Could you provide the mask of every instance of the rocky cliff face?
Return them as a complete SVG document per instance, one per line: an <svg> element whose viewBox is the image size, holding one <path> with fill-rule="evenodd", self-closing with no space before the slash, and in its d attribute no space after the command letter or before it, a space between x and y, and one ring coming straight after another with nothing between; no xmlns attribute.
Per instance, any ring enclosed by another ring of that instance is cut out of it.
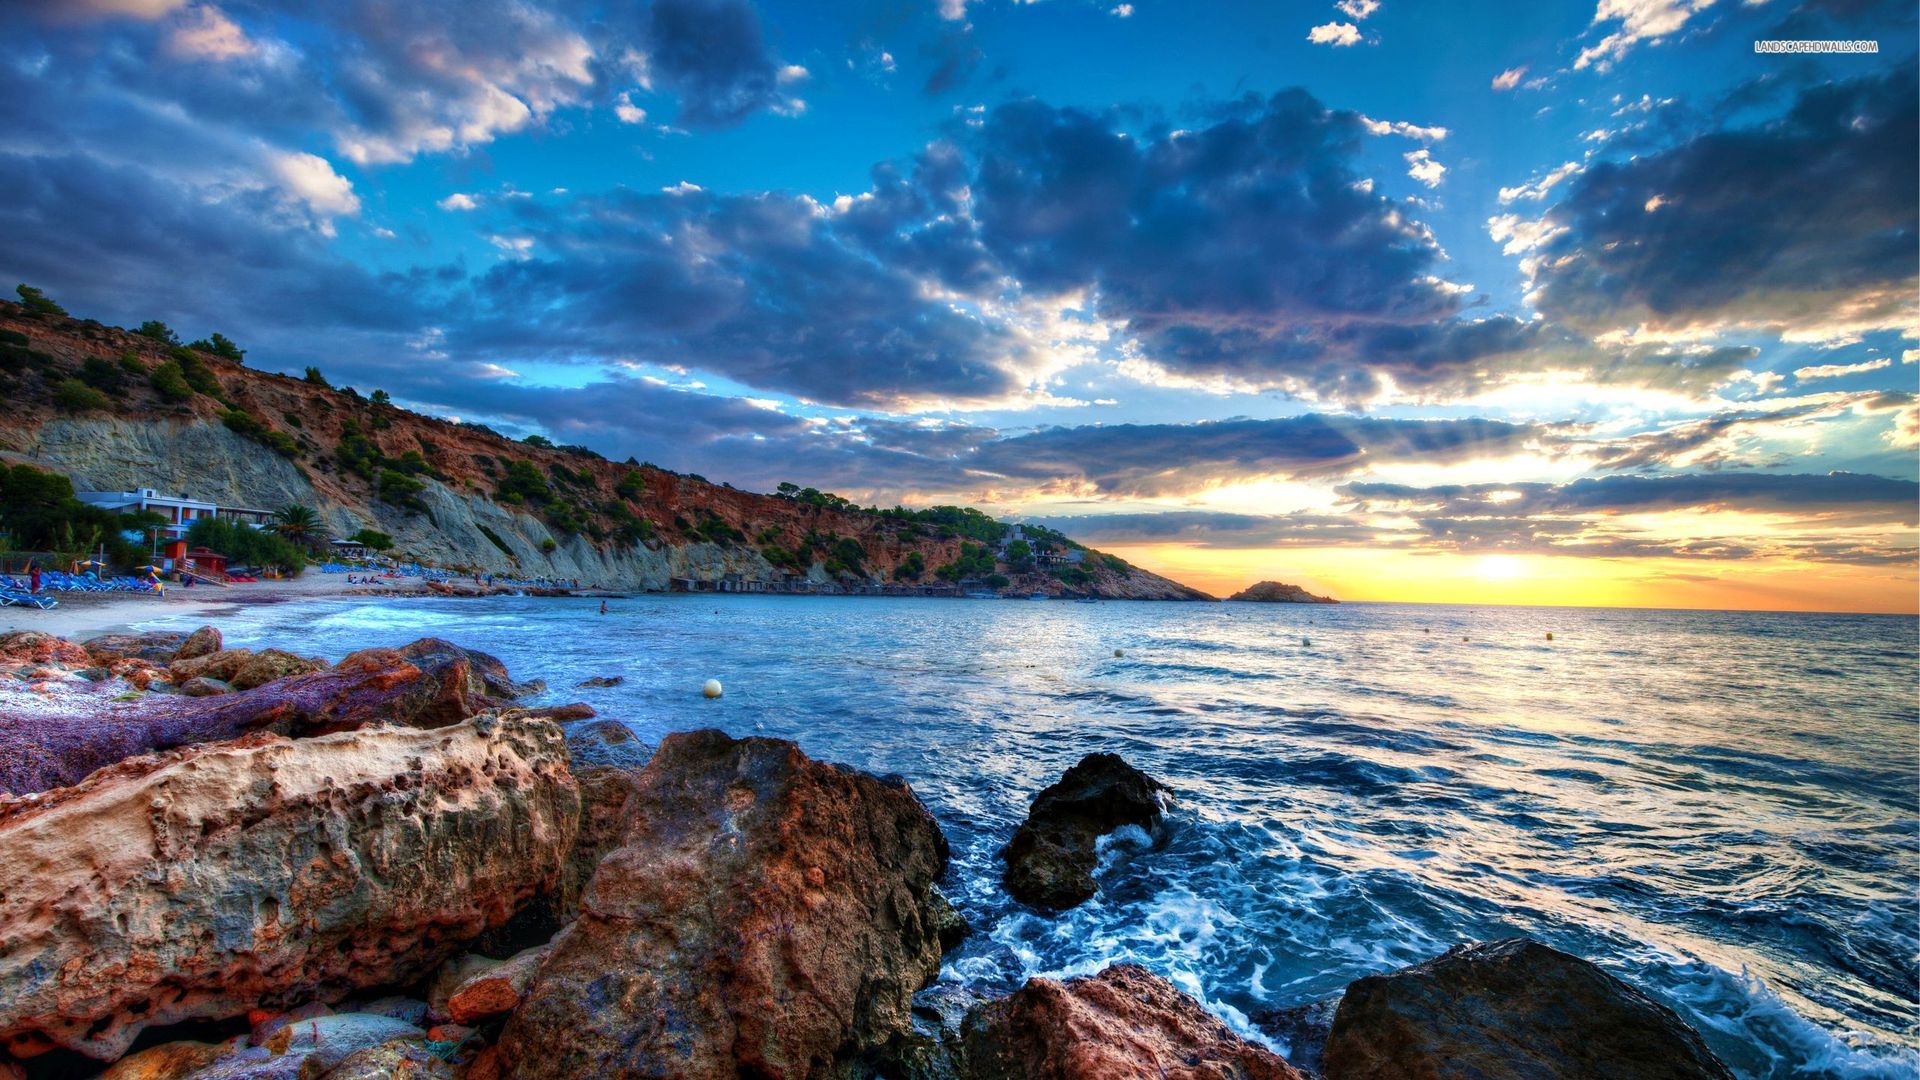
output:
<svg viewBox="0 0 1920 1080"><path fill-rule="evenodd" d="M932 570L959 557L965 538L937 526L744 491L647 465L625 465L582 454L511 441L486 429L425 417L321 385L252 369L206 354L193 354L217 383L224 401L204 393L169 402L150 385L152 372L177 358L156 341L93 322L29 314L17 305L0 302L0 329L26 336L29 347L0 346L0 384L11 405L0 432L0 461L23 462L67 474L81 490L159 489L235 506L275 509L294 502L316 508L335 537L370 528L392 535L399 550L416 559L500 574L568 578L608 587L665 591L680 583L808 581L825 592L940 586ZM1085 582L1069 585L1048 574L1014 575L1007 592L1079 593L1127 599L1210 599L1193 589L1088 551ZM77 376L90 358L112 362L123 382L106 410L56 408L53 388ZM857 567L841 568L828 554L834 541L855 540L863 553ZM762 553L770 547L813 555L798 565L775 567ZM395 495L389 465L420 490ZM894 571L917 555L924 572L896 577Z"/></svg>

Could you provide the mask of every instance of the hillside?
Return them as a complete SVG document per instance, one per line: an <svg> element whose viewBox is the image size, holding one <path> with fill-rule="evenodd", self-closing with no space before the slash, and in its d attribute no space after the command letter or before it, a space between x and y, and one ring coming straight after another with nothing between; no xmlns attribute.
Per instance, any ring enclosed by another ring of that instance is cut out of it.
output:
<svg viewBox="0 0 1920 1080"><path fill-rule="evenodd" d="M0 302L0 390L10 405L0 429L0 460L65 473L79 490L159 489L235 506L274 509L294 503L313 507L336 538L369 528L392 535L397 550L422 561L492 572L576 578L584 585L651 590L722 588L761 591L947 593L993 587L1008 595L1079 595L1131 599L1211 599L1205 595L1033 526L1025 528L1031 548L1080 560L1050 569L1021 569L993 556L1008 527L974 511L950 507L910 512L864 510L830 495L788 485L776 495L750 493L646 464L610 462L583 448L529 445L480 427L421 416L346 389L257 370L205 349L190 349L91 321Z"/></svg>

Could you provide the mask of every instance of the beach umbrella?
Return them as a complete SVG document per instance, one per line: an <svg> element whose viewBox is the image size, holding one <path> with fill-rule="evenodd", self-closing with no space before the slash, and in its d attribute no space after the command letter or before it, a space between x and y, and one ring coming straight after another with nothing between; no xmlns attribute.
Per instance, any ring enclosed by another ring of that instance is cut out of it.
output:
<svg viewBox="0 0 1920 1080"><path fill-rule="evenodd" d="M105 568L107 564L97 559L89 559L78 563L79 567L92 568Z"/></svg>
<svg viewBox="0 0 1920 1080"><path fill-rule="evenodd" d="M134 572L138 574L156 574L162 572L162 568L156 565L150 564L139 566L134 568Z"/></svg>

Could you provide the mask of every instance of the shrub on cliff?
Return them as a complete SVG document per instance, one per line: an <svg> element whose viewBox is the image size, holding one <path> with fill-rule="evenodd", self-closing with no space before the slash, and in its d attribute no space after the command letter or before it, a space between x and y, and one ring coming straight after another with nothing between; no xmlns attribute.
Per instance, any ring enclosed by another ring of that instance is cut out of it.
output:
<svg viewBox="0 0 1920 1080"><path fill-rule="evenodd" d="M185 379L180 365L172 360L161 364L152 371L149 377L150 384L159 396L167 402L183 402L192 397L193 391Z"/></svg>
<svg viewBox="0 0 1920 1080"><path fill-rule="evenodd" d="M110 408L112 403L109 397L78 379L68 379L61 382L57 387L54 394L54 403L60 408L72 411L104 410Z"/></svg>
<svg viewBox="0 0 1920 1080"><path fill-rule="evenodd" d="M892 577L896 580L918 580L925 572L925 561L923 556L918 550L910 553L894 568Z"/></svg>
<svg viewBox="0 0 1920 1080"><path fill-rule="evenodd" d="M137 335L145 337L170 347L182 345L181 340L173 330L166 324L158 320L146 320L133 332Z"/></svg>
<svg viewBox="0 0 1920 1080"><path fill-rule="evenodd" d="M22 305L37 313L65 316L67 313L63 307L44 294L39 288L22 283L17 285L16 290Z"/></svg>
<svg viewBox="0 0 1920 1080"><path fill-rule="evenodd" d="M119 397L123 392L127 372L116 361L97 356L88 358L83 362L79 375L80 381L98 391L111 397Z"/></svg>
<svg viewBox="0 0 1920 1080"><path fill-rule="evenodd" d="M196 340L190 344L189 348L208 353L238 363L243 361L245 351L238 348L236 344L217 331L207 339Z"/></svg>

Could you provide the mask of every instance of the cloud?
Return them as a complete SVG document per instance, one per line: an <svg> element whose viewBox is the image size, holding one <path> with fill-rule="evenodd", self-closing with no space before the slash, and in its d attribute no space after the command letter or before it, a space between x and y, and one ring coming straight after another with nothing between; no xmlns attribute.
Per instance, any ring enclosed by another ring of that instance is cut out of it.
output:
<svg viewBox="0 0 1920 1080"><path fill-rule="evenodd" d="M1573 64L1576 70L1594 66L1605 72L1640 42L1657 42L1682 30L1694 15L1712 6L1715 0L1601 0L1591 24L1618 23L1616 27L1595 44L1582 50Z"/></svg>
<svg viewBox="0 0 1920 1080"><path fill-rule="evenodd" d="M1578 162L1569 161L1523 185L1501 188L1498 193L1499 200L1503 205L1519 199L1543 201L1555 186L1580 172L1581 166Z"/></svg>
<svg viewBox="0 0 1920 1080"><path fill-rule="evenodd" d="M1768 329L1799 341L1912 325L1917 171L1915 68L1909 63L1884 74L1809 87L1776 119L1752 127L1708 129L1666 150L1589 166L1537 223L1495 219L1495 236L1513 238L1508 251L1523 251L1532 304L1548 316L1594 333L1636 329L1657 334L1699 334L1727 328Z"/></svg>
<svg viewBox="0 0 1920 1080"><path fill-rule="evenodd" d="M269 168L279 185L290 197L306 206L323 224L323 228L331 235L331 219L340 216L353 216L359 213L361 205L350 181L337 173L326 159L305 152L275 152L269 155Z"/></svg>
<svg viewBox="0 0 1920 1080"><path fill-rule="evenodd" d="M1408 166L1408 176L1430 188L1437 187L1442 181L1447 170L1443 165L1432 159L1430 151L1423 148L1403 154Z"/></svg>
<svg viewBox="0 0 1920 1080"><path fill-rule="evenodd" d="M1307 39L1313 44L1326 44L1335 47L1350 47L1357 44L1361 37L1357 27L1349 23L1331 22L1311 28Z"/></svg>
<svg viewBox="0 0 1920 1080"><path fill-rule="evenodd" d="M920 52L933 66L923 86L923 93L935 97L942 96L958 89L969 81L985 55L974 41L971 25L947 30L921 47Z"/></svg>
<svg viewBox="0 0 1920 1080"><path fill-rule="evenodd" d="M167 39L168 51L180 58L222 61L259 55L260 46L249 38L240 26L210 3L193 8L190 16L174 26Z"/></svg>
<svg viewBox="0 0 1920 1080"><path fill-rule="evenodd" d="M1357 21L1365 20L1379 9L1381 0L1340 0L1335 6L1349 17Z"/></svg>
<svg viewBox="0 0 1920 1080"><path fill-rule="evenodd" d="M622 92L615 100L614 110L617 119L624 124L634 125L645 123L648 114L645 109L633 104L629 92Z"/></svg>
<svg viewBox="0 0 1920 1080"><path fill-rule="evenodd" d="M1497 91L1505 91L1513 89L1527 73L1527 66L1523 65L1519 67L1506 69L1494 77L1491 83L1491 88Z"/></svg>
<svg viewBox="0 0 1920 1080"><path fill-rule="evenodd" d="M444 210L454 212L472 211L478 208L478 203L470 194L455 192L437 201L435 205Z"/></svg>
<svg viewBox="0 0 1920 1080"><path fill-rule="evenodd" d="M790 108L792 100L781 88L783 67L765 43L758 12L748 0L653 0L648 38L647 69L654 80L679 96L678 122L693 127L724 127L736 124L757 111Z"/></svg>
<svg viewBox="0 0 1920 1080"><path fill-rule="evenodd" d="M1807 366L1796 368L1793 373L1796 379L1803 382L1813 380L1841 377L1885 369L1891 366L1892 361L1886 357L1849 364L1834 364Z"/></svg>

